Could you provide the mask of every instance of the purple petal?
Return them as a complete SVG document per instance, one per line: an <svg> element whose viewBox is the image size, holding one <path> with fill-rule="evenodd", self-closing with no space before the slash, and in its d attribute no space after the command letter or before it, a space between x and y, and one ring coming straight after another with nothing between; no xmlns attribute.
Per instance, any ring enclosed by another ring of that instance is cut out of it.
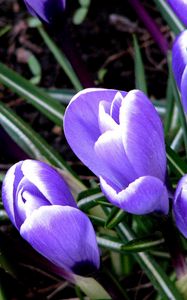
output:
<svg viewBox="0 0 187 300"><path fill-rule="evenodd" d="M127 188L121 191L110 181L101 177L100 180L101 184L101 188L103 192L110 202L124 210L130 213L139 215L143 214L147 214L153 212L161 212L167 215L169 208L168 192L166 188L162 181L155 177L149 176L144 176L146 177L141 177L137 179L133 182L129 184Z"/></svg>
<svg viewBox="0 0 187 300"><path fill-rule="evenodd" d="M19 214L15 213L15 200L17 188L21 179L23 178L23 174L21 170L21 167L23 163L23 161L21 161L16 164L13 165L7 172L3 182L2 189L2 198L3 204L8 215L12 223L18 228L19 216Z"/></svg>
<svg viewBox="0 0 187 300"><path fill-rule="evenodd" d="M187 64L187 30L184 30L175 40L172 50L172 66L174 74L179 90L181 89L181 81L184 70Z"/></svg>
<svg viewBox="0 0 187 300"><path fill-rule="evenodd" d="M177 186L174 198L173 207L174 215L176 223L177 226L181 233L187 238L187 175L186 175L182 177Z"/></svg>
<svg viewBox="0 0 187 300"><path fill-rule="evenodd" d="M20 233L32 246L32 247L49 260L56 265L71 271L76 269L76 272L80 274L82 273L81 267L85 268L85 264L88 266L92 266L97 270L99 267L99 253L94 230L90 221L84 213L74 207L54 205L52 206L44 206L34 211L32 215L28 217L21 227Z"/></svg>
<svg viewBox="0 0 187 300"><path fill-rule="evenodd" d="M134 167L139 177L142 176L149 175L157 177L163 181L165 180L166 168L166 156L164 138L163 129L162 124L157 112L152 104L142 91L135 90L134 91L130 91L124 99L120 111L120 127L122 131L122 136L124 148L129 161Z"/></svg>
<svg viewBox="0 0 187 300"><path fill-rule="evenodd" d="M105 169L101 176L110 178L113 182L117 184L121 189L125 186L128 186L130 182L134 180L138 177L134 169L132 164L129 162L123 147L121 130L117 130L113 131L108 131L101 135L95 144L95 151L98 156L99 160L101 160L104 165L105 162Z"/></svg>
<svg viewBox="0 0 187 300"><path fill-rule="evenodd" d="M114 119L117 124L119 124L119 114L121 105L123 98L121 93L119 92L118 92L115 97L111 105L110 114L113 119Z"/></svg>
<svg viewBox="0 0 187 300"><path fill-rule="evenodd" d="M100 133L103 133L109 130L114 130L118 128L119 127L115 121L114 121L110 115L110 111L111 103L110 103L106 101L101 101L99 104L99 112L98 119L100 131Z"/></svg>
<svg viewBox="0 0 187 300"><path fill-rule="evenodd" d="M37 188L43 195L51 204L67 205L76 207L76 204L74 199L67 185L60 174L53 168L47 164L43 162L32 160L25 160L23 163L21 168L24 175L32 184L34 184Z"/></svg>
<svg viewBox="0 0 187 300"><path fill-rule="evenodd" d="M98 121L99 109L99 103L104 100L111 104L117 92L116 90L100 89L92 89L86 89L80 92L74 96L67 109L65 114L64 121L64 127L66 138L70 146L75 153L84 164L88 167L97 175L99 175L101 169L104 169L102 162L98 160L97 156L94 149L95 142L96 142L101 134ZM121 92L123 96L127 93Z"/></svg>
<svg viewBox="0 0 187 300"><path fill-rule="evenodd" d="M33 184L24 177L20 182L17 188L17 192L14 200L15 204L14 208L17 216L18 214L19 216L19 220L17 220L17 223L19 227L20 227L27 217L31 215L33 211L33 210L37 209L41 206L46 205L50 205L50 203Z"/></svg>
<svg viewBox="0 0 187 300"><path fill-rule="evenodd" d="M24 0L25 4L26 4L27 8L32 15L37 16L43 21L48 22L46 23L51 23L55 21L55 19L59 18L59 15L62 14L65 8L65 0Z"/></svg>
<svg viewBox="0 0 187 300"><path fill-rule="evenodd" d="M187 66L186 66L183 73L181 83L181 98L184 109L184 110L187 114Z"/></svg>
<svg viewBox="0 0 187 300"><path fill-rule="evenodd" d="M182 22L187 26L187 1L185 0L168 0L169 5L171 6L173 10Z"/></svg>

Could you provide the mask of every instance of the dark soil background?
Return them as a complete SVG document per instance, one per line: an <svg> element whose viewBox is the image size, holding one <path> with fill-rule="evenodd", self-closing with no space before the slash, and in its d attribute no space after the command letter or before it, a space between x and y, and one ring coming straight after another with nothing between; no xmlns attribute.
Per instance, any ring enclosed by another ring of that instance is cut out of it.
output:
<svg viewBox="0 0 187 300"><path fill-rule="evenodd" d="M92 0L88 14L84 22L78 26L72 24L72 17L75 11L79 7L78 1L68 0L66 22L68 26L69 34L77 50L98 87L112 88L129 91L135 87L134 68L133 59L134 55L132 34L136 34L141 47L148 85L149 94L152 98L159 99L165 98L167 78L167 63L166 59L145 28L130 5L128 1L117 0L113 1L102 0ZM5 34L0 37L0 61L24 76L29 80L32 76L24 56L29 51L35 55L41 64L42 68L42 79L40 83L41 87L49 88L72 89L72 85L64 74L43 42L36 29L28 28L27 21L28 16L23 1L9 0L0 0L0 30L8 24L12 28ZM39 256L23 241L9 223L0 226L0 241L16 271L16 275L9 275L0 268L0 284L6 289L7 299L64 299L77 297L71 285L48 273L44 273L41 269ZM53 124L32 107L9 90L0 85L0 100L12 108L38 132L71 163L76 172L86 180L92 178L91 174L77 161L67 145L61 128L56 129ZM153 289L138 267L134 273L123 281L123 286L130 290L131 299L152 299ZM22 151L15 151L14 146L0 127L2 141L0 145L0 171L6 171L11 164L26 157ZM155 8L153 1L142 1L144 6L156 22L167 39L171 39L168 28ZM114 23L110 20L114 14L123 18L123 22ZM101 68L106 68L106 73L102 81L98 77L98 73ZM110 262L106 255L107 266L110 268Z"/></svg>

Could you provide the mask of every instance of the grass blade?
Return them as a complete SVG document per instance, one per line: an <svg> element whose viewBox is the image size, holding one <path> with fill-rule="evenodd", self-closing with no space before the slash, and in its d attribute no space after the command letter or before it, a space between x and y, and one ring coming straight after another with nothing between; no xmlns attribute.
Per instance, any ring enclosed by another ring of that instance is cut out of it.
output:
<svg viewBox="0 0 187 300"><path fill-rule="evenodd" d="M50 37L47 33L42 26L38 26L37 28L41 36L48 47L54 56L57 61L64 71L70 80L72 84L76 91L79 91L83 89L83 87L79 79L73 69L70 63L64 54L57 46Z"/></svg>
<svg viewBox="0 0 187 300"><path fill-rule="evenodd" d="M178 300L183 300L183 298L176 287L175 286L171 281L169 277L167 276L163 270L151 256L143 252L140 252L133 255L150 280L155 288L157 289L162 297L163 300L169 300L167 299ZM135 236L133 232L126 226L128 225L120 224L118 226L118 232L124 242L130 241L135 238Z"/></svg>
<svg viewBox="0 0 187 300"><path fill-rule="evenodd" d="M184 26L177 17L171 8L167 3L165 0L154 0L154 1L162 16L165 20L171 29L176 35L180 33L181 31L185 30L185 28Z"/></svg>
<svg viewBox="0 0 187 300"><path fill-rule="evenodd" d="M181 159L178 154L167 145L166 146L166 153L168 162L170 166L177 176L178 175L180 177L186 174L187 172L187 164L181 160Z"/></svg>
<svg viewBox="0 0 187 300"><path fill-rule="evenodd" d="M21 97L28 101L30 103L57 125L62 126L64 112L64 108L61 104L56 101L46 93L32 84L21 76L1 63L0 64L0 82L9 88Z"/></svg>
<svg viewBox="0 0 187 300"><path fill-rule="evenodd" d="M133 39L135 55L134 59L135 67L135 84L136 88L142 90L146 95L147 93L147 85L145 76L145 72L143 63L141 54L140 49L138 42L138 41L135 35L133 35Z"/></svg>
<svg viewBox="0 0 187 300"><path fill-rule="evenodd" d="M1 101L0 104L0 123L3 127L17 144L32 158L40 160L46 161L54 166L63 170L68 174L69 181L72 181L76 187L79 192L85 189L85 186L78 180L76 175L58 153L39 135L26 123L14 113L11 109L6 107Z"/></svg>

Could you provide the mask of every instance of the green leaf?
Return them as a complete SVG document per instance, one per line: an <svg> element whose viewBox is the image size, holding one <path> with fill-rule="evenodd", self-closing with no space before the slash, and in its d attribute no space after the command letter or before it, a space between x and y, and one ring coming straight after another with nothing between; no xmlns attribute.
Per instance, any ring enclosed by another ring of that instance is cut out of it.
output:
<svg viewBox="0 0 187 300"><path fill-rule="evenodd" d="M172 31L177 35L178 34L182 31L186 29L185 28L184 26L177 17L171 8L167 3L165 0L154 0L154 1L162 16L165 20L169 26Z"/></svg>
<svg viewBox="0 0 187 300"><path fill-rule="evenodd" d="M6 298L4 292L2 288L2 286L0 286L0 300L6 300Z"/></svg>
<svg viewBox="0 0 187 300"><path fill-rule="evenodd" d="M34 76L30 81L34 84L38 84L40 82L41 78L41 73L42 73L40 64L36 57L33 54L29 56L28 63L29 67L31 71Z"/></svg>
<svg viewBox="0 0 187 300"><path fill-rule="evenodd" d="M4 26L4 27L0 29L0 37L7 33L7 32L11 30L12 26L8 25Z"/></svg>
<svg viewBox="0 0 187 300"><path fill-rule="evenodd" d="M87 15L88 11L87 7L83 7L85 6L78 8L75 12L73 16L73 24L78 25L80 25L85 19Z"/></svg>
<svg viewBox="0 0 187 300"><path fill-rule="evenodd" d="M16 143L31 157L36 159L43 160L47 161L57 167L68 170L71 173L73 173L70 168L57 152L51 147L47 143L44 139L40 136L26 123L9 108L5 106L1 101L0 103L0 123L9 134Z"/></svg>
<svg viewBox="0 0 187 300"><path fill-rule="evenodd" d="M51 96L51 97L60 102L61 102L66 105L69 104L69 103L72 98L76 93L74 90L64 89L45 89L43 90Z"/></svg>
<svg viewBox="0 0 187 300"><path fill-rule="evenodd" d="M55 150L38 134L26 123L9 108L8 108L0 101L0 123L16 143L32 158L45 161L60 169L59 172L63 173L64 178L68 182L69 186L74 186L74 195L76 195L86 188L82 183L77 177L77 175L73 172L69 166Z"/></svg>
<svg viewBox="0 0 187 300"><path fill-rule="evenodd" d="M156 288L162 297L163 300L169 300L167 299L178 300L183 300L183 298L178 290L167 275L166 275L164 271L156 261L149 255L144 253L145 252L140 252L133 255L150 280L155 288ZM135 238L134 234L126 224L119 224L118 231L119 234L124 242L130 241Z"/></svg>
<svg viewBox="0 0 187 300"><path fill-rule="evenodd" d="M155 247L164 243L164 239L162 238L157 238L154 236L148 236L150 237L141 238L137 238L127 243L123 246L121 248L123 251L128 252L140 252L149 250Z"/></svg>
<svg viewBox="0 0 187 300"><path fill-rule="evenodd" d="M135 35L133 35L133 39L135 55L134 59L135 65L135 79L136 83L135 84L136 88L142 90L146 95L147 93L147 83L146 83L144 67L141 54L140 49L138 42L138 41Z"/></svg>
<svg viewBox="0 0 187 300"><path fill-rule="evenodd" d="M166 152L167 158L169 165L174 172L174 173L180 177L186 174L187 172L187 164L180 158L178 154L167 145L166 146Z"/></svg>
<svg viewBox="0 0 187 300"><path fill-rule="evenodd" d="M184 129L180 128L174 138L171 144L171 148L175 151L178 152L180 148L183 143L183 130Z"/></svg>
<svg viewBox="0 0 187 300"><path fill-rule="evenodd" d="M110 250L125 254L133 253L137 252L141 252L151 250L158 246L159 246L164 243L164 239L159 237L159 239L157 235L154 235L150 236L139 238L134 239L124 244L119 241L114 241L116 240L112 237L106 237L97 236L97 241L100 247Z"/></svg>
<svg viewBox="0 0 187 300"><path fill-rule="evenodd" d="M1 224L5 222L5 224L8 220L9 222L9 220L8 216L4 210L0 210L0 224Z"/></svg>
<svg viewBox="0 0 187 300"><path fill-rule="evenodd" d="M4 172L0 172L0 182L2 182L4 178L5 174Z"/></svg>
<svg viewBox="0 0 187 300"><path fill-rule="evenodd" d="M113 228L123 220L125 215L127 214L122 210L118 209L120 208L114 207L113 207L110 213L107 218L105 226L109 229L112 229Z"/></svg>
<svg viewBox="0 0 187 300"><path fill-rule="evenodd" d="M173 116L174 106L174 98L172 84L172 76L171 72L169 72L167 85L166 100L166 114L164 120L164 128L165 136L168 135L171 125Z"/></svg>
<svg viewBox="0 0 187 300"><path fill-rule="evenodd" d="M35 86L18 74L4 65L4 64L0 63L0 82L9 88L34 106L56 124L60 126L62 126L64 112L64 108L61 104L57 102L47 94L43 91Z"/></svg>
<svg viewBox="0 0 187 300"><path fill-rule="evenodd" d="M107 203L104 196L103 195L99 188L95 188L93 189L89 189L80 193L78 196L78 206L81 210L85 211L85 212L90 210L92 208L98 205L99 203L97 202L102 201L103 201Z"/></svg>
<svg viewBox="0 0 187 300"><path fill-rule="evenodd" d="M158 291L162 297L163 300L169 300L167 299L178 300L183 300L183 299L177 288L175 286L171 281L170 278L166 275L164 271L156 261L149 255L144 253L145 252L141 252L139 253L134 253L133 255L134 257L137 261L146 274L153 285ZM117 231L120 238L123 243L131 242L133 239L137 239L133 231L125 224L122 224L122 223L117 225ZM110 209L106 209L104 210L107 215L110 211Z"/></svg>
<svg viewBox="0 0 187 300"><path fill-rule="evenodd" d="M171 59L171 54L169 54L168 57L168 66L171 78L171 86L173 91L173 95L176 102L179 114L179 118L181 125L181 126L183 130L183 136L185 147L186 153L187 155L187 125L186 118L179 94L174 77L172 72Z"/></svg>
<svg viewBox="0 0 187 300"><path fill-rule="evenodd" d="M62 68L70 80L77 92L83 89L83 87L80 81L71 65L69 61L66 57L64 53L60 50L47 33L42 26L38 26L37 28L41 36L56 60Z"/></svg>
<svg viewBox="0 0 187 300"><path fill-rule="evenodd" d="M79 0L79 4L82 6L84 6L88 7L90 5L91 1L92 0Z"/></svg>
<svg viewBox="0 0 187 300"><path fill-rule="evenodd" d="M104 227L106 220L100 217L95 216L90 214L87 214L87 215L93 224L97 226L101 226Z"/></svg>

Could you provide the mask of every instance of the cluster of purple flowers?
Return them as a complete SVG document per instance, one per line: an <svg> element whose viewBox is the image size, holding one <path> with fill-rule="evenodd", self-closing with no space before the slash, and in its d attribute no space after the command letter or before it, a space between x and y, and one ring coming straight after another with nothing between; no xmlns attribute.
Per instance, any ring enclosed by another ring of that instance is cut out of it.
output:
<svg viewBox="0 0 187 300"><path fill-rule="evenodd" d="M168 214L169 208L169 199L167 187L167 168L164 135L161 121L153 105L143 92L136 90L128 92L95 88L84 90L75 95L67 108L64 121L64 128L67 141L80 160L99 178L102 191L106 197L111 203L127 212L135 214L146 214L154 212ZM71 273L85 275L99 269L99 253L94 230L90 221L86 215L78 209L75 201L65 181L57 171L45 163L32 160L26 160L18 163L11 167L3 181L2 197L5 208L12 222L19 231L23 238L27 240L36 250L60 268ZM173 46L173 69L177 84L181 93L185 112L187 108L187 30L179 35ZM173 200L173 209L176 223L180 231L187 237L187 174L178 183ZM24 0L31 13L47 23L51 23L65 9L65 0L48 1L34 1ZM187 24L187 3L183 1L169 1L183 22Z"/></svg>

